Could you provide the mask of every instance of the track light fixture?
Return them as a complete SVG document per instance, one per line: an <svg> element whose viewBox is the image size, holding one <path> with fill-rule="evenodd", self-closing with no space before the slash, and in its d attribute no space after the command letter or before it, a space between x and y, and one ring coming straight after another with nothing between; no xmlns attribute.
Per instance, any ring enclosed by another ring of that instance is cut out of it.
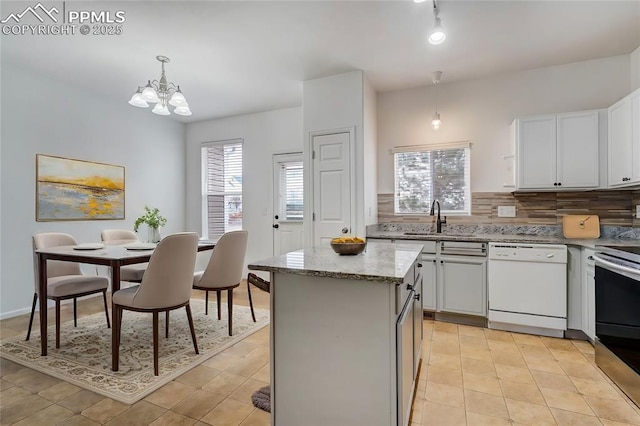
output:
<svg viewBox="0 0 640 426"><path fill-rule="evenodd" d="M435 22L434 27L430 34L428 38L429 43L433 45L438 45L444 42L446 38L446 35L442 26L441 21L439 15L439 9L437 4L437 0L433 0L433 11Z"/></svg>

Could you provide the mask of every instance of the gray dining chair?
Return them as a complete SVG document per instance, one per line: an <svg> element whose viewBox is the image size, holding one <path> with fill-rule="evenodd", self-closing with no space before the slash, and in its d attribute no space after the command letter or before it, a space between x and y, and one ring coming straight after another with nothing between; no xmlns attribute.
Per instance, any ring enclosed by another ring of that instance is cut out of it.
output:
<svg viewBox="0 0 640 426"><path fill-rule="evenodd" d="M221 320L221 292L227 289L229 335L232 336L233 294L233 289L239 286L242 278L247 245L248 232L244 230L228 232L222 235L216 244L206 269L195 273L193 277L193 288L199 290L205 291L205 315L208 315L208 295L210 291L216 291L218 315L218 320Z"/></svg>
<svg viewBox="0 0 640 426"><path fill-rule="evenodd" d="M251 289L251 284L263 291L270 293L270 289L271 283L268 281L260 277L254 273L248 273L247 280L247 284L248 296L252 318L255 323L256 319L252 300Z"/></svg>
<svg viewBox="0 0 640 426"><path fill-rule="evenodd" d="M116 365L119 361L119 351L121 335L122 314L124 309L139 312L149 312L153 314L154 375L159 375L158 358L158 313L166 312L168 321L168 312L185 306L195 353L199 354L190 305L191 289L197 251L198 237L197 233L180 233L170 235L161 240L151 256L148 267L139 285L118 290L112 296L114 307L113 318L116 337L115 353Z"/></svg>
<svg viewBox="0 0 640 426"><path fill-rule="evenodd" d="M108 329L110 325L106 294L110 280L106 277L86 275L83 274L78 263L61 261L47 261L47 298L55 301L56 348L60 348L60 304L61 300L73 299L73 305L74 327L77 327L77 298L88 295L102 292ZM73 236L65 233L41 233L33 236L35 287L31 312L26 340L29 340L37 301L39 296L39 263L35 250L63 246L73 246L78 244Z"/></svg>
<svg viewBox="0 0 640 426"><path fill-rule="evenodd" d="M106 229L101 232L101 237L102 241L110 245L126 244L138 242L139 240L135 232L130 230L118 229ZM148 267L148 263L141 263L139 264L127 265L120 268L121 280L130 282L139 283L141 282L145 271Z"/></svg>

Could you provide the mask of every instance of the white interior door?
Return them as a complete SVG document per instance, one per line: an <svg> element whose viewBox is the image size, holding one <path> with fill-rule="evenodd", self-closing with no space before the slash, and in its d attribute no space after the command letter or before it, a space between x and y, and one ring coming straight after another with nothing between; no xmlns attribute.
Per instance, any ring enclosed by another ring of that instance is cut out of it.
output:
<svg viewBox="0 0 640 426"><path fill-rule="evenodd" d="M314 245L328 244L329 239L345 234L351 233L353 210L351 164L351 132L313 136L312 142L313 150L313 225L313 239Z"/></svg>
<svg viewBox="0 0 640 426"><path fill-rule="evenodd" d="M303 248L304 241L303 236L303 157L301 152L291 154L278 154L273 156L274 194L274 204L273 209L274 215L273 226L274 256Z"/></svg>

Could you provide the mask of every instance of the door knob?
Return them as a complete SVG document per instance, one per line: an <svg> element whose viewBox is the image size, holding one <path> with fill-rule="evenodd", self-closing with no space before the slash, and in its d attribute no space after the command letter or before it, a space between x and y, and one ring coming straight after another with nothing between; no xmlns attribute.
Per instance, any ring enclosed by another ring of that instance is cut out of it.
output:
<svg viewBox="0 0 640 426"><path fill-rule="evenodd" d="M347 227L343 227L341 231L343 234L347 234L349 230Z"/></svg>
<svg viewBox="0 0 640 426"><path fill-rule="evenodd" d="M271 226L273 226L273 228L278 229L279 228L279 224L275 224Z"/></svg>

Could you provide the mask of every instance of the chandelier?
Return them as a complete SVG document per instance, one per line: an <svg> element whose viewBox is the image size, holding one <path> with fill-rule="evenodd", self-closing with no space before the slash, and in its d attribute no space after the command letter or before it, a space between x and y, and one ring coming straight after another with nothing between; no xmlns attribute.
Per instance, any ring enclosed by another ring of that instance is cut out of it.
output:
<svg viewBox="0 0 640 426"><path fill-rule="evenodd" d="M184 116L190 116L192 113L184 96L179 87L172 82L168 82L165 75L165 64L171 61L167 56L156 56L156 59L161 62L162 70L160 80L149 80L146 86L139 86L136 92L131 98L128 103L133 106L143 108L149 107L149 103L156 103L151 112L160 115L170 115L168 105L175 106L174 113Z"/></svg>

